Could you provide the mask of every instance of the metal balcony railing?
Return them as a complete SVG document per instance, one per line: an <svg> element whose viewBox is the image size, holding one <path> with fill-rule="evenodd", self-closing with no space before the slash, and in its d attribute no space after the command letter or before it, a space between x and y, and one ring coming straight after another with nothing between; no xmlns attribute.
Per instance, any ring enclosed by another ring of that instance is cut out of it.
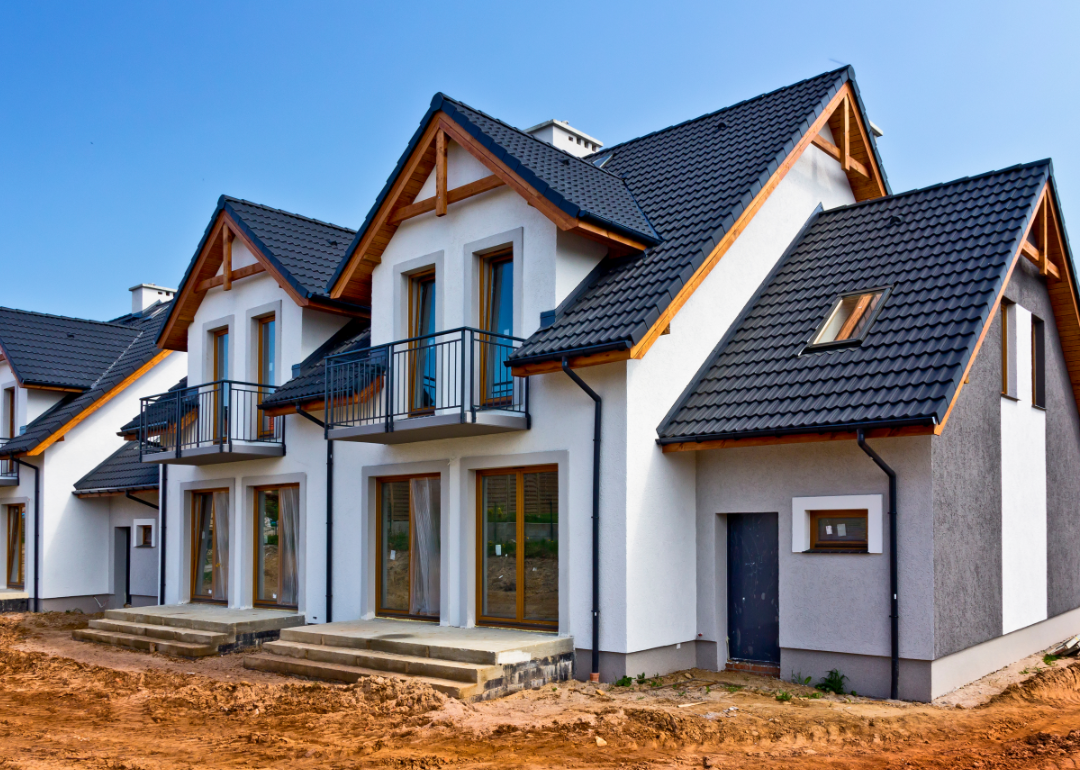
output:
<svg viewBox="0 0 1080 770"><path fill-rule="evenodd" d="M17 484L19 477L19 465L12 458L0 458L0 480L9 483L14 480ZM0 450L12 439L10 438L0 438Z"/></svg>
<svg viewBox="0 0 1080 770"><path fill-rule="evenodd" d="M186 450L216 447L222 452L233 451L236 443L282 445L284 441L284 418L264 415L258 408L260 402L275 391L275 386L229 380L220 380L142 398L139 429L140 459L169 452L179 459Z"/></svg>
<svg viewBox="0 0 1080 770"><path fill-rule="evenodd" d="M327 357L325 401L327 429L348 427L384 425L386 431L394 431L394 424L418 417L460 414L461 422L476 421L476 413L493 410L528 415L528 379L513 376L505 362L524 339L463 327Z"/></svg>

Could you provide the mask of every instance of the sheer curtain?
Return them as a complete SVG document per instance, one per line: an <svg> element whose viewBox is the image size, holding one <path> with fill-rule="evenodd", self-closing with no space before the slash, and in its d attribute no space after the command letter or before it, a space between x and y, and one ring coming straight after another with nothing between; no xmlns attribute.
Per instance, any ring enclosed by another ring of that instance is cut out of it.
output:
<svg viewBox="0 0 1080 770"><path fill-rule="evenodd" d="M299 489L295 487L284 487L279 490L280 515L279 526L280 544L279 553L281 576L282 595L279 599L280 604L297 605L298 591L298 557L299 515L298 511Z"/></svg>
<svg viewBox="0 0 1080 770"><path fill-rule="evenodd" d="M438 616L440 608L440 478L422 478L410 480L413 511L413 539L410 563L411 577L410 614Z"/></svg>
<svg viewBox="0 0 1080 770"><path fill-rule="evenodd" d="M230 521L228 492L223 491L213 493L214 519L214 559L213 572L214 578L213 599L223 601L228 599L229 546L229 527Z"/></svg>

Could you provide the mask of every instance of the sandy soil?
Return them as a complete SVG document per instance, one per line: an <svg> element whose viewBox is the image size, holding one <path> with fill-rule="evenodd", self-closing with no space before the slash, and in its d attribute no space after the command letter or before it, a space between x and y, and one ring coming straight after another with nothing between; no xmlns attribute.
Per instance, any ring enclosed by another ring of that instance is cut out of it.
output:
<svg viewBox="0 0 1080 770"><path fill-rule="evenodd" d="M160 768L277 767L300 768L593 767L630 769L696 767L970 768L974 770L1077 767L1080 762L1080 666L1068 661L1003 671L934 704L897 704L850 697L818 696L807 688L749 675L689 671L630 688L574 683L523 693L489 703L468 705L443 697L426 687L377 678L346 686L306 682L243 670L240 655L190 662L70 641L70 629L86 623L84 617L60 615L0 616L0 768L107 768L111 770L150 770ZM780 690L793 694L787 703L775 699Z"/></svg>

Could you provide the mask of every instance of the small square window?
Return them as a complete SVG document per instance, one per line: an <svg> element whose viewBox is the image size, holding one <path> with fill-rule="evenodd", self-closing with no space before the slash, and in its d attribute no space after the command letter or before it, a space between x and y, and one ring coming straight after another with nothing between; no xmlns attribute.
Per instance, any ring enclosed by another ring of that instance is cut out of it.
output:
<svg viewBox="0 0 1080 770"><path fill-rule="evenodd" d="M843 552L866 553L868 549L868 510L843 510L809 511L811 527L811 551L826 552Z"/></svg>
<svg viewBox="0 0 1080 770"><path fill-rule="evenodd" d="M152 525L139 525L137 529L137 547L153 547L153 529Z"/></svg>
<svg viewBox="0 0 1080 770"><path fill-rule="evenodd" d="M888 290L884 288L841 295L833 304L823 323L809 344L808 348L855 345L861 342L884 302Z"/></svg>

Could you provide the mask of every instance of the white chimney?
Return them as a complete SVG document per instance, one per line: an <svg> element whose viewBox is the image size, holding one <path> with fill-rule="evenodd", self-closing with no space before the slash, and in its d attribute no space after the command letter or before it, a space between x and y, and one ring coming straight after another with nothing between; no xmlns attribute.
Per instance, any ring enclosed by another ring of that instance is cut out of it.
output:
<svg viewBox="0 0 1080 770"><path fill-rule="evenodd" d="M554 120L549 120L526 130L526 133L544 142L578 157L584 156L599 151L603 146L602 142L574 128L564 121Z"/></svg>
<svg viewBox="0 0 1080 770"><path fill-rule="evenodd" d="M129 288L132 295L132 313L139 313L158 302L166 302L173 299L176 290L146 283Z"/></svg>

